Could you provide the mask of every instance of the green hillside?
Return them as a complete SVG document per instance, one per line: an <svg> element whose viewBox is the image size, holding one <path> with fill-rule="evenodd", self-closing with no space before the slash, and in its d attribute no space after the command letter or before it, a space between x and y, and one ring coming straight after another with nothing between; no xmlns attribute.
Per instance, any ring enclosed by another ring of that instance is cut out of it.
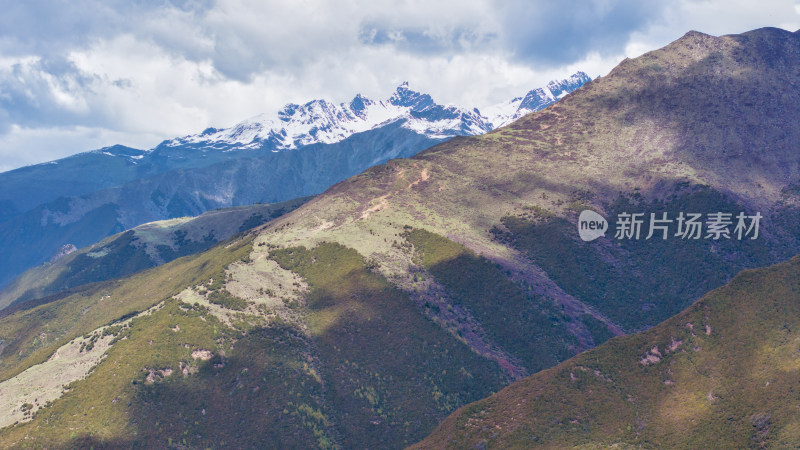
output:
<svg viewBox="0 0 800 450"><path fill-rule="evenodd" d="M446 420L431 436L413 448L591 448L613 446L621 448L796 448L800 443L800 403L797 398L800 360L800 257L768 268L744 271L727 285L712 292L675 317L643 333L616 338L555 367L521 380L487 399L462 408Z"/></svg>
<svg viewBox="0 0 800 450"><path fill-rule="evenodd" d="M73 381L56 403L37 411L31 422L5 430L2 445L15 445L32 435L42 444L83 446L93 444L162 446L172 442L198 446L229 445L336 446L411 444L455 408L496 391L506 382L500 366L471 352L455 338L421 316L407 296L367 269L367 263L355 252L335 244L324 244L311 251L299 247L274 252L275 261L303 275L296 280L286 271L286 292L262 292L249 299L250 288L265 289L245 266L250 250L250 238L193 257L183 258L127 280L4 317L0 336L17 333L16 346L5 349L3 379L20 379L26 369L47 359L52 350L82 334L81 353L96 343L110 346L102 362L87 379ZM197 288L184 290L173 298L168 285L193 284L202 279ZM289 282L310 287L306 298L293 296ZM85 317L83 311L95 312L93 297L101 295L102 310ZM108 321L108 317L130 318L138 310L148 310L128 322ZM135 303L129 296L132 290L146 300ZM279 265L262 259L262 263L281 273ZM138 287L140 283L154 286L152 293ZM59 316L58 321L42 321L46 316ZM110 322L109 330L94 328ZM254 415L263 418L261 423L252 421ZM220 270L219 262L227 265L228 271Z"/></svg>

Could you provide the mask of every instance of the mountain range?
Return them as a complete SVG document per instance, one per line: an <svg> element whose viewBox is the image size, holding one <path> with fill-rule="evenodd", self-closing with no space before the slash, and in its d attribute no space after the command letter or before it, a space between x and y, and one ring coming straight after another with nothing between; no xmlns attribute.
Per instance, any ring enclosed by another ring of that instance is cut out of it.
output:
<svg viewBox="0 0 800 450"><path fill-rule="evenodd" d="M767 28L721 38L692 31L665 47L628 60L545 108L482 135L455 137L408 158L392 159L336 184L294 210L208 249L126 277L86 284L61 295L21 301L0 312L0 446L74 446L399 448L421 442L421 447L640 446L797 446L800 414L796 407L798 363L796 258L800 248L800 89L800 33ZM704 229L698 239L681 238L676 220L663 239L615 235L633 214L664 220L701 213ZM714 214L762 218L758 236L737 239L731 222L728 237L706 235ZM588 209L608 219L608 234L588 243L579 237L579 216Z"/></svg>
<svg viewBox="0 0 800 450"><path fill-rule="evenodd" d="M275 115L260 115L240 123L231 128L221 130L210 128L199 134L174 139L161 144L167 147L190 145L200 148L230 150L246 148L268 148L274 150L294 149L317 143L329 144L341 141L354 134L378 128L390 123L402 122L402 127L434 139L446 139L455 136L482 134L509 123L531 112L541 110L591 80L584 72L578 72L561 81L551 81L547 86L529 91L526 95L484 109L486 116L476 108L469 110L454 105L443 106L436 103L430 95L411 90L407 82L402 83L388 100L374 101L358 94L350 103L335 104L324 100L314 100L303 105L288 104Z"/></svg>
<svg viewBox="0 0 800 450"><path fill-rule="evenodd" d="M0 174L0 286L5 285L24 270L47 261L60 247L69 244L81 247L92 244L105 237L151 221L197 215L215 208L252 204L256 202L273 203L320 193L331 185L376 164L398 157L409 157L430 146L454 136L482 134L494 128L494 121L504 123L552 103L588 81L589 77L580 72L569 78L529 92L526 96L499 106L500 115L487 118L478 111L436 104L429 95L413 91L404 82L388 100L374 101L358 95L350 103L337 105L324 100L315 100L302 105L289 104L273 116L261 115L224 130L208 129L201 133L165 141L149 151L114 146Z"/></svg>

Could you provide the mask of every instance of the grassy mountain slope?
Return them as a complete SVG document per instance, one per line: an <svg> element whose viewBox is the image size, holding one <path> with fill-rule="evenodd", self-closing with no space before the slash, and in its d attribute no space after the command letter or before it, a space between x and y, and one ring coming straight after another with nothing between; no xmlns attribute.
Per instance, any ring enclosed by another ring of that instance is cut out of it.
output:
<svg viewBox="0 0 800 450"><path fill-rule="evenodd" d="M326 244L311 250L296 248L274 251L276 262L297 271L303 278L268 285L275 290L286 288L285 298L258 290L269 275L254 276L238 258L248 259L251 238L195 256L180 259L109 286L92 285L93 290L3 317L0 335L13 343L3 350L3 379L9 380L48 358L55 348L80 335L99 336L106 331L92 331L112 317L130 316L133 311L156 307L153 313L136 316L127 327L111 320L117 334L102 363L84 380L74 379L61 398L42 410L38 404L32 421L8 429L1 438L3 445L18 445L25 436L34 436L42 445L132 445L163 446L169 442L203 446L223 444L307 446L406 445L427 434L437 422L456 407L495 391L506 382L500 366L475 354L454 337L422 317L406 295L369 270L361 255L335 244ZM182 291L177 298L169 297L172 277L180 277L179 283L200 287ZM303 284L308 283L308 297L293 296L289 283ZM148 292L135 286L143 282L158 292ZM253 404L258 405L260 421L253 421ZM133 289L143 295L133 302L128 296ZM260 261L281 272L275 261ZM218 263L227 261L228 271L220 271ZM41 320L49 316L59 317L56 321Z"/></svg>
<svg viewBox="0 0 800 450"><path fill-rule="evenodd" d="M0 353L0 379L6 380L29 368L45 361L62 345L112 322L128 318L155 305L163 299L177 294L187 285L205 280L217 273L226 265L247 256L249 249L249 240L239 240L224 246L219 246L200 254L181 258L156 268L144 271L122 280L115 280L87 285L78 291L41 305L28 305L18 308L8 308L0 312L0 338L2 349Z"/></svg>
<svg viewBox="0 0 800 450"><path fill-rule="evenodd" d="M720 286L741 270L785 260L800 250L797 228L799 166L797 156L800 128L792 118L800 117L800 94L793 88L800 73L800 35L780 30L764 29L734 36L714 37L693 32L664 48L624 62L605 77L591 82L553 106L479 138L455 138L408 160L398 160L371 169L336 186L295 213L275 222L274 229L291 223L279 232L263 234L264 241L281 247L288 241L307 245L331 239L384 263L379 270L400 284L409 287L408 267L417 267L397 239L405 225L426 229L458 243L502 266L516 283L528 283L533 291L554 300L575 318L587 314L630 332L652 326L682 310L703 293ZM579 211L590 207L612 219L620 212L668 213L674 218L680 212L761 213L764 217L757 241L699 239L696 243L679 239L626 241L613 239L613 227L607 238L587 244L579 240L574 228Z"/></svg>
<svg viewBox="0 0 800 450"><path fill-rule="evenodd" d="M48 296L89 283L124 277L133 273L171 261L179 257L203 251L235 234L262 224L305 203L308 197L274 204L258 204L241 207L234 207L211 211L194 218L187 217L145 224L105 239L98 243L64 256L55 261L30 269L0 292L0 309L13 303Z"/></svg>
<svg viewBox="0 0 800 450"><path fill-rule="evenodd" d="M515 383L489 398L463 408L450 417L429 437L414 448L528 448L537 446L559 448L602 445L681 448L739 448L756 447L793 448L800 445L800 404L797 399L800 365L800 257L768 268L743 271L725 286L710 293L678 315L643 333L616 338L552 368Z"/></svg>
<svg viewBox="0 0 800 450"><path fill-rule="evenodd" d="M67 355L76 346L109 345L106 358L84 379L74 374L68 392L56 390L51 406L41 409L16 390L18 425L0 430L0 446L28 441L57 446L99 443L206 446L221 441L234 445L257 445L258 431L298 439L294 445L400 447L424 438L446 414L510 382L554 365L617 334L649 327L683 310L704 291L721 286L743 268L773 263L798 253L798 207L800 90L786 88L800 79L800 35L765 28L741 35L715 37L692 32L665 48L624 62L606 77L591 82L553 106L484 136L449 140L410 159L394 160L337 184L303 206L249 233L238 245L227 244L112 283L118 290L100 293L103 282L44 305L15 310L0 319L0 391L20 384L29 370L44 370L51 354ZM637 207L640 211L761 212L765 217L760 238L751 242L702 240L690 243L682 240L620 242L606 237L587 244L579 240L574 226L578 212L588 206L608 216ZM160 309L132 318L129 326L113 322L118 340L112 344L101 327L133 311L116 305L124 298L139 311L161 304ZM81 328L61 326L61 340L50 341L48 327L64 321L58 308L67 308ZM250 397L263 409L248 429L242 402ZM86 322L79 313L104 310L103 320ZM126 366L122 351L136 357ZM209 395L192 396L189 386ZM245 354L256 362L249 364L238 359ZM208 409L207 397L221 406Z"/></svg>

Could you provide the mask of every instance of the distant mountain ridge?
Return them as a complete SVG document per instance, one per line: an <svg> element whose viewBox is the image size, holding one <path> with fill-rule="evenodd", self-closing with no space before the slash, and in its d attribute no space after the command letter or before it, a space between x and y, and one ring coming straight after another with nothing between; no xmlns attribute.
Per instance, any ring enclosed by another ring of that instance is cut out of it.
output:
<svg viewBox="0 0 800 450"><path fill-rule="evenodd" d="M559 100L592 79L583 72L579 71L567 78L559 81L551 81L545 87L532 90L522 97L518 97L506 102L495 105L484 109L484 113L490 118L491 123L494 128L504 126L518 119L529 112L538 111Z"/></svg>
<svg viewBox="0 0 800 450"><path fill-rule="evenodd" d="M592 79L583 72L577 72L565 80L551 81L546 87L531 90L524 96L487 108L488 113L484 115L476 108L469 109L453 105L438 105L430 95L411 90L407 81L401 84L389 99L376 101L358 94L348 103L337 104L324 100L314 100L302 105L289 104L275 114L262 114L244 121L230 128L222 129L209 128L199 134L181 137L164 142L159 146L172 147L191 144L214 149L243 148L271 148L275 150L289 150L316 143L333 143L338 142L356 133L370 130L395 122L401 122L403 127L434 139L444 139L459 135L479 135L506 124L530 112L537 111L551 104Z"/></svg>
<svg viewBox="0 0 800 450"><path fill-rule="evenodd" d="M0 310L15 302L45 297L83 285L126 276L173 260L180 257L203 251L235 234L262 224L302 205L311 198L302 198L274 204L257 204L213 210L195 217L186 217L147 223L109 237L86 248L78 249L71 245L66 245L48 262L28 270L0 292Z"/></svg>
<svg viewBox="0 0 800 450"><path fill-rule="evenodd" d="M226 129L208 129L201 133L165 141L149 151L120 146L112 146L50 162L22 168L0 174L0 288L27 269L45 262L64 245L72 244L81 249L108 236L147 222L199 214L212 209L251 204L256 202L273 203L320 193L330 186L371 166L399 157L410 157L422 150L452 137L483 134L491 130L498 119L484 116L477 110L437 104L430 95L413 91L403 82L389 99L376 102L358 94L350 103L337 105L325 100L315 100L302 105L290 104L272 116L260 115ZM531 91L524 97L532 101L509 102L501 119L506 121L555 102L565 92L576 89L590 78L580 72L565 80L550 83L549 87Z"/></svg>

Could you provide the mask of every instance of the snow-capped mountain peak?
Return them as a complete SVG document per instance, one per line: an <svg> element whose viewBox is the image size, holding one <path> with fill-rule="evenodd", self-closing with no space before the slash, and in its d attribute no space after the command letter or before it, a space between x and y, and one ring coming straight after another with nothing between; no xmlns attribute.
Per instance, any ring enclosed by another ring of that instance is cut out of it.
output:
<svg viewBox="0 0 800 450"><path fill-rule="evenodd" d="M420 93L410 89L407 82L403 82L396 90L389 100L391 104L402 107L407 107L415 111L422 111L436 105L431 96L427 94Z"/></svg>
<svg viewBox="0 0 800 450"><path fill-rule="evenodd" d="M458 135L475 135L484 133L515 120L523 115L544 108L591 79L582 72L578 72L567 79L551 82L545 87L532 90L524 96L487 108L484 115L476 108L468 109L452 105L438 105L430 95L412 90L407 81L400 84L389 99L376 101L358 94L348 103L337 104L321 99L308 102L302 105L290 103L274 114L262 114L243 121L230 128L222 129L209 128L198 134L166 141L162 145L168 147L190 145L203 149L218 149L224 151L239 149L268 149L274 151L288 150L316 143L332 143L341 141L354 134L397 122L403 127L433 139L444 139Z"/></svg>
<svg viewBox="0 0 800 450"><path fill-rule="evenodd" d="M354 98L349 105L350 110L358 117L364 120L366 119L366 112L367 108L375 103L375 102L367 98L362 96L361 94L357 94Z"/></svg>
<svg viewBox="0 0 800 450"><path fill-rule="evenodd" d="M546 86L529 91L525 96L515 98L507 102L502 103L483 109L494 129L506 125L531 112L540 110L562 98L591 80L590 76L580 71L563 80L549 82Z"/></svg>

